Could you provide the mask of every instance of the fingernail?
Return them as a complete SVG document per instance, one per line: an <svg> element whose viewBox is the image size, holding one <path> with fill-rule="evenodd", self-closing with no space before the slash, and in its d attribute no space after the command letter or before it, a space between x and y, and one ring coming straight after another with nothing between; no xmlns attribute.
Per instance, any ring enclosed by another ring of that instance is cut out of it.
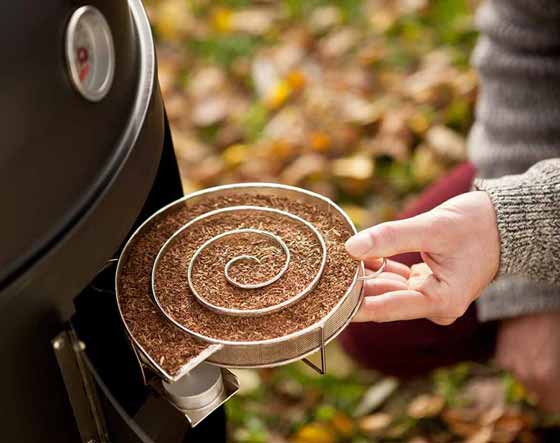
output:
<svg viewBox="0 0 560 443"><path fill-rule="evenodd" d="M356 258L364 258L369 251L373 248L373 244L371 236L367 233L362 231L352 237L346 241L345 246L348 253L352 256Z"/></svg>

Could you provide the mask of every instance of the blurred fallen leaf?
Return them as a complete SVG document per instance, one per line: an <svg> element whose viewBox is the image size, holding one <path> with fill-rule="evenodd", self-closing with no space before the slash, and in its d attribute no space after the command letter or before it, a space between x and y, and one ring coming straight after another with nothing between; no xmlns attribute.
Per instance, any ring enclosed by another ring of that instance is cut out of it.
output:
<svg viewBox="0 0 560 443"><path fill-rule="evenodd" d="M408 14L417 13L427 7L429 4L428 0L399 0L398 5L401 13Z"/></svg>
<svg viewBox="0 0 560 443"><path fill-rule="evenodd" d="M327 151L331 143L331 139L329 135L324 132L316 131L309 134L309 143L311 148L315 151L322 152Z"/></svg>
<svg viewBox="0 0 560 443"><path fill-rule="evenodd" d="M370 415L360 418L358 422L360 428L364 432L370 434L379 434L384 430L391 424L392 420L392 415L385 413L378 413Z"/></svg>
<svg viewBox="0 0 560 443"><path fill-rule="evenodd" d="M273 140L281 140L296 145L304 145L306 138L306 132L305 119L300 109L292 106L286 106L270 119L263 130L264 137Z"/></svg>
<svg viewBox="0 0 560 443"><path fill-rule="evenodd" d="M291 89L295 91L300 89L305 85L305 81L306 81L305 75L302 71L293 69L295 70L293 70L289 72L288 73L285 80L287 83L291 88Z"/></svg>
<svg viewBox="0 0 560 443"><path fill-rule="evenodd" d="M281 80L275 84L264 98L264 102L267 107L271 109L275 109L283 105L286 101L291 95L293 91L292 86L286 80Z"/></svg>
<svg viewBox="0 0 560 443"><path fill-rule="evenodd" d="M215 66L204 66L195 70L191 74L187 88L189 95L194 98L203 98L215 94L221 90L226 82L225 74L222 70Z"/></svg>
<svg viewBox="0 0 560 443"><path fill-rule="evenodd" d="M221 7L216 9L213 14L212 19L212 23L215 29L220 32L229 32L232 27L232 18L233 12L229 9Z"/></svg>
<svg viewBox="0 0 560 443"><path fill-rule="evenodd" d="M327 35L319 41L319 50L322 56L329 58L335 58L343 55L352 49L359 42L360 34L356 29L348 28L344 28Z"/></svg>
<svg viewBox="0 0 560 443"><path fill-rule="evenodd" d="M446 169L440 158L428 147L425 145L419 145L416 149L412 157L412 174L417 182L423 185L429 184L441 176L442 176Z"/></svg>
<svg viewBox="0 0 560 443"><path fill-rule="evenodd" d="M157 19L154 20L156 33L162 39L168 41L175 41L185 36L188 32L193 22L193 18L190 13L187 3L181 0L166 0L161 2L155 11Z"/></svg>
<svg viewBox="0 0 560 443"><path fill-rule="evenodd" d="M331 419L330 423L335 431L342 437L349 437L353 434L354 428L354 424L352 420L347 416L343 413L337 410Z"/></svg>
<svg viewBox="0 0 560 443"><path fill-rule="evenodd" d="M242 144L235 144L225 149L222 155L223 159L227 166L233 167L237 166L244 162L248 158L250 150L249 146Z"/></svg>
<svg viewBox="0 0 560 443"><path fill-rule="evenodd" d="M465 443L486 443L490 442L492 437L493 431L491 427L486 427L481 429L466 440L465 439Z"/></svg>
<svg viewBox="0 0 560 443"><path fill-rule="evenodd" d="M528 415L525 415L519 412L508 411L497 419L494 425L494 432L491 440L496 443L508 443L513 442L522 431L531 427L533 422L532 417Z"/></svg>
<svg viewBox="0 0 560 443"><path fill-rule="evenodd" d="M284 169L280 177L281 181L286 184L295 185L299 184L307 177L314 174L319 174L324 171L327 163L326 159L324 157L317 154L312 153L310 154L306 154L297 158L289 165Z"/></svg>
<svg viewBox="0 0 560 443"><path fill-rule="evenodd" d="M383 8L374 8L370 13L369 20L372 26L377 32L382 33L388 30L394 23L397 18L397 15L387 7Z"/></svg>
<svg viewBox="0 0 560 443"><path fill-rule="evenodd" d="M440 414L445 405L445 399L441 396L437 395L423 394L412 400L407 409L408 415L417 419L434 417Z"/></svg>
<svg viewBox="0 0 560 443"><path fill-rule="evenodd" d="M230 30L240 32L256 35L260 35L264 34L270 30L274 22L275 16L273 9L263 8L251 8L234 12L229 18L229 26Z"/></svg>
<svg viewBox="0 0 560 443"><path fill-rule="evenodd" d="M357 95L348 93L340 96L338 102L342 116L345 121L361 124L363 125L372 123L380 118L384 109L384 102L372 102Z"/></svg>
<svg viewBox="0 0 560 443"><path fill-rule="evenodd" d="M304 426L297 431L291 440L294 443L334 443L336 440L336 436L332 429L328 425L321 423L311 423Z"/></svg>
<svg viewBox="0 0 560 443"><path fill-rule="evenodd" d="M399 385L397 380L393 378L385 378L380 381L369 388L364 395L355 410L353 415L356 417L360 417L380 407L395 391Z"/></svg>
<svg viewBox="0 0 560 443"><path fill-rule="evenodd" d="M359 154L353 156L334 160L332 164L332 172L335 177L344 178L350 178L360 180L366 180L372 177L374 170L374 163L371 157Z"/></svg>
<svg viewBox="0 0 560 443"><path fill-rule="evenodd" d="M268 57L261 56L255 58L252 63L251 72L253 84L257 94L260 98L264 100L269 96L274 88L280 81L280 74L277 67L272 59Z"/></svg>
<svg viewBox="0 0 560 443"><path fill-rule="evenodd" d="M208 97L201 101L194 104L191 116L192 122L197 126L204 127L212 125L217 123L224 119L228 114L228 107L230 103L228 97L216 95Z"/></svg>
<svg viewBox="0 0 560 443"><path fill-rule="evenodd" d="M316 32L323 32L341 23L342 17L340 11L336 6L322 6L314 9L309 19L309 25L312 30Z"/></svg>
<svg viewBox="0 0 560 443"><path fill-rule="evenodd" d="M453 161L460 161L466 159L466 144L464 138L452 130L444 126L438 125L430 128L426 134L426 142L438 155L445 159Z"/></svg>

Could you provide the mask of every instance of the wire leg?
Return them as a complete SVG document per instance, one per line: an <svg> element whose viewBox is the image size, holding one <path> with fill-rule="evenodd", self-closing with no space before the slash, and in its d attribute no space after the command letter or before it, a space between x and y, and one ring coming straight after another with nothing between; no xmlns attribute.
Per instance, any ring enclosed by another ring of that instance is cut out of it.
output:
<svg viewBox="0 0 560 443"><path fill-rule="evenodd" d="M319 330L320 338L320 346L321 366L319 367L312 362L306 358L303 359L303 362L323 376L326 372L326 354L325 349L324 332L324 328L320 326Z"/></svg>

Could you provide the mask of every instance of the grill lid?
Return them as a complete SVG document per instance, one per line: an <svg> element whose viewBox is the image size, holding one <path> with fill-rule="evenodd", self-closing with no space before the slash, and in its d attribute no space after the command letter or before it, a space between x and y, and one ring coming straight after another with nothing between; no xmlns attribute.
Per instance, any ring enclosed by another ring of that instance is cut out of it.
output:
<svg viewBox="0 0 560 443"><path fill-rule="evenodd" d="M132 143L121 143L132 117L141 67L137 40L127 0L92 0L86 8L90 28L81 23L72 35L75 40L67 42L68 28L77 9L84 8L73 1L40 2L24 1L6 3L2 9L2 26L0 30L0 44L3 61L0 76L0 102L3 111L0 126L2 141L0 152L0 189L2 212L0 220L0 288L4 287L50 250L71 226L79 220L108 185L133 148ZM94 103L75 87L65 53L68 46L81 61L83 84L87 89L89 79L100 75L109 67L110 80L98 86L104 89ZM112 44L99 52L95 35L99 29ZM104 67L112 58L103 52L110 49L114 52L114 65Z"/></svg>

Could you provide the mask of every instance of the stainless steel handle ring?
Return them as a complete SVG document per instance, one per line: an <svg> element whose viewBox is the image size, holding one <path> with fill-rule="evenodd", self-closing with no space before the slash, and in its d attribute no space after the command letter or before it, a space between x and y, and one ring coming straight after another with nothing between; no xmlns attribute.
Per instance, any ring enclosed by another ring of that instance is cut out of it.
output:
<svg viewBox="0 0 560 443"><path fill-rule="evenodd" d="M359 277L358 276L358 280L363 280L361 281L369 280L375 278L381 274L385 269L387 265L387 260L386 258L382 258L382 264L380 268L378 270L373 273Z"/></svg>

